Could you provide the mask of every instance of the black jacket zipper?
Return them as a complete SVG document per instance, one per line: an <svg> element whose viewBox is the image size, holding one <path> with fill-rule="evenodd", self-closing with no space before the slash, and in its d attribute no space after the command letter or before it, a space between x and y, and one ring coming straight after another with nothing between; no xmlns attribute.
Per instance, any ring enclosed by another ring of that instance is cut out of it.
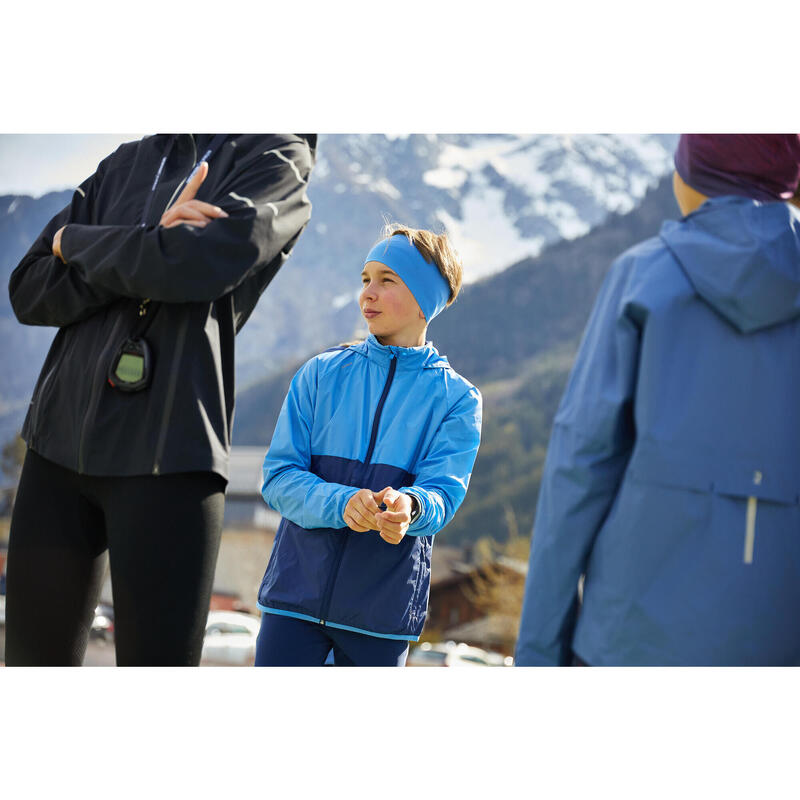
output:
<svg viewBox="0 0 800 800"><path fill-rule="evenodd" d="M163 454L169 422L172 410L179 374L180 365L189 321L188 310L184 310L177 334L170 372L169 383L164 405L164 410L156 447L152 474L156 476L160 475L160 462Z"/></svg>
<svg viewBox="0 0 800 800"><path fill-rule="evenodd" d="M370 440L367 453L364 462L365 466L369 464L375 447L380 420L382 413L395 373L397 365L397 357L393 356L390 363L388 376L374 416ZM336 561L327 584L320 615L320 624L325 625L333 590L346 546L349 538L345 529L342 539Z"/></svg>
<svg viewBox="0 0 800 800"><path fill-rule="evenodd" d="M174 401L175 392L177 387L178 372L182 355L188 324L188 316L184 314L177 333L170 374L170 378L164 405L164 410L158 435L152 471L153 476L158 476L160 472L160 465L166 440L166 435ZM192 147L192 164L196 166L197 156L197 146L193 135L189 134ZM179 185L166 205L163 214L167 211L178 194L185 185L185 181Z"/></svg>

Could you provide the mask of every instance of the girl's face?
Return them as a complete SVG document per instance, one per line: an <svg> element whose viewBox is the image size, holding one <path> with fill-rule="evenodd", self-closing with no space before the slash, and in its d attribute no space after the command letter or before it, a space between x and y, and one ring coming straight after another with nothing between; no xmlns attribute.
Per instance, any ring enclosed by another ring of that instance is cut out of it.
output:
<svg viewBox="0 0 800 800"><path fill-rule="evenodd" d="M361 275L362 279L362 290L359 297L359 303L362 315L367 322L369 330L381 344L405 347L424 346L425 340L426 322L417 302L411 292L395 272L385 265L376 261L370 261L365 265Z"/></svg>

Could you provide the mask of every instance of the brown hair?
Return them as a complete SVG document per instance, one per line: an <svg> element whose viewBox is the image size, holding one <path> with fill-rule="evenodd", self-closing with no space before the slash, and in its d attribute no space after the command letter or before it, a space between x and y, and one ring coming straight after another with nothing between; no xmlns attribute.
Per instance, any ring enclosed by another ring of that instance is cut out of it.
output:
<svg viewBox="0 0 800 800"><path fill-rule="evenodd" d="M416 247L428 263L433 263L448 283L450 290L447 306L453 303L461 289L462 281L462 261L448 239L446 233L436 234L429 230L415 229L396 223L387 223L383 230L382 239L387 239L395 235L403 235L407 237L410 243Z"/></svg>

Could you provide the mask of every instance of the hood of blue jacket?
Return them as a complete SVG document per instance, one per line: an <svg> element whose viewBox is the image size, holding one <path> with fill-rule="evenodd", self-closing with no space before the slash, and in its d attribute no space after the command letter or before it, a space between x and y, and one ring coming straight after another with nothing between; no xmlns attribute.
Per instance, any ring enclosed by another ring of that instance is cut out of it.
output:
<svg viewBox="0 0 800 800"><path fill-rule="evenodd" d="M387 366L393 358L397 358L397 368L401 370L413 370L426 368L449 368L447 357L439 354L437 350L430 341L421 346L415 347L401 347L381 344L373 334L369 334L366 340L351 346L352 350L377 363Z"/></svg>
<svg viewBox="0 0 800 800"><path fill-rule="evenodd" d="M800 211L785 202L763 203L741 197L725 196L709 199L701 207L678 222L668 221L662 227L660 236L680 264L699 295L741 333L750 333L800 316Z"/></svg>

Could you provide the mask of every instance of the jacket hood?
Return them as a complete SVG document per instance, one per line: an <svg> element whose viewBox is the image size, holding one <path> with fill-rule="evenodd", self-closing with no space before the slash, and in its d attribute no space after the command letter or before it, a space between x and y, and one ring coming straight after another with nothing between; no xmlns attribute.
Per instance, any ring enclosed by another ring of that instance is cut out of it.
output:
<svg viewBox="0 0 800 800"><path fill-rule="evenodd" d="M369 334L366 340L354 346L353 349L371 360L388 366L392 359L397 357L397 369L446 368L450 366L445 355L441 356L430 341L420 347L402 347L386 345L382 345L373 334Z"/></svg>
<svg viewBox="0 0 800 800"><path fill-rule="evenodd" d="M783 202L765 203L742 197L725 196L709 199L699 208L678 222L668 221L663 224L660 237L678 261L699 295L741 333L750 333L800 316L800 211Z"/></svg>

